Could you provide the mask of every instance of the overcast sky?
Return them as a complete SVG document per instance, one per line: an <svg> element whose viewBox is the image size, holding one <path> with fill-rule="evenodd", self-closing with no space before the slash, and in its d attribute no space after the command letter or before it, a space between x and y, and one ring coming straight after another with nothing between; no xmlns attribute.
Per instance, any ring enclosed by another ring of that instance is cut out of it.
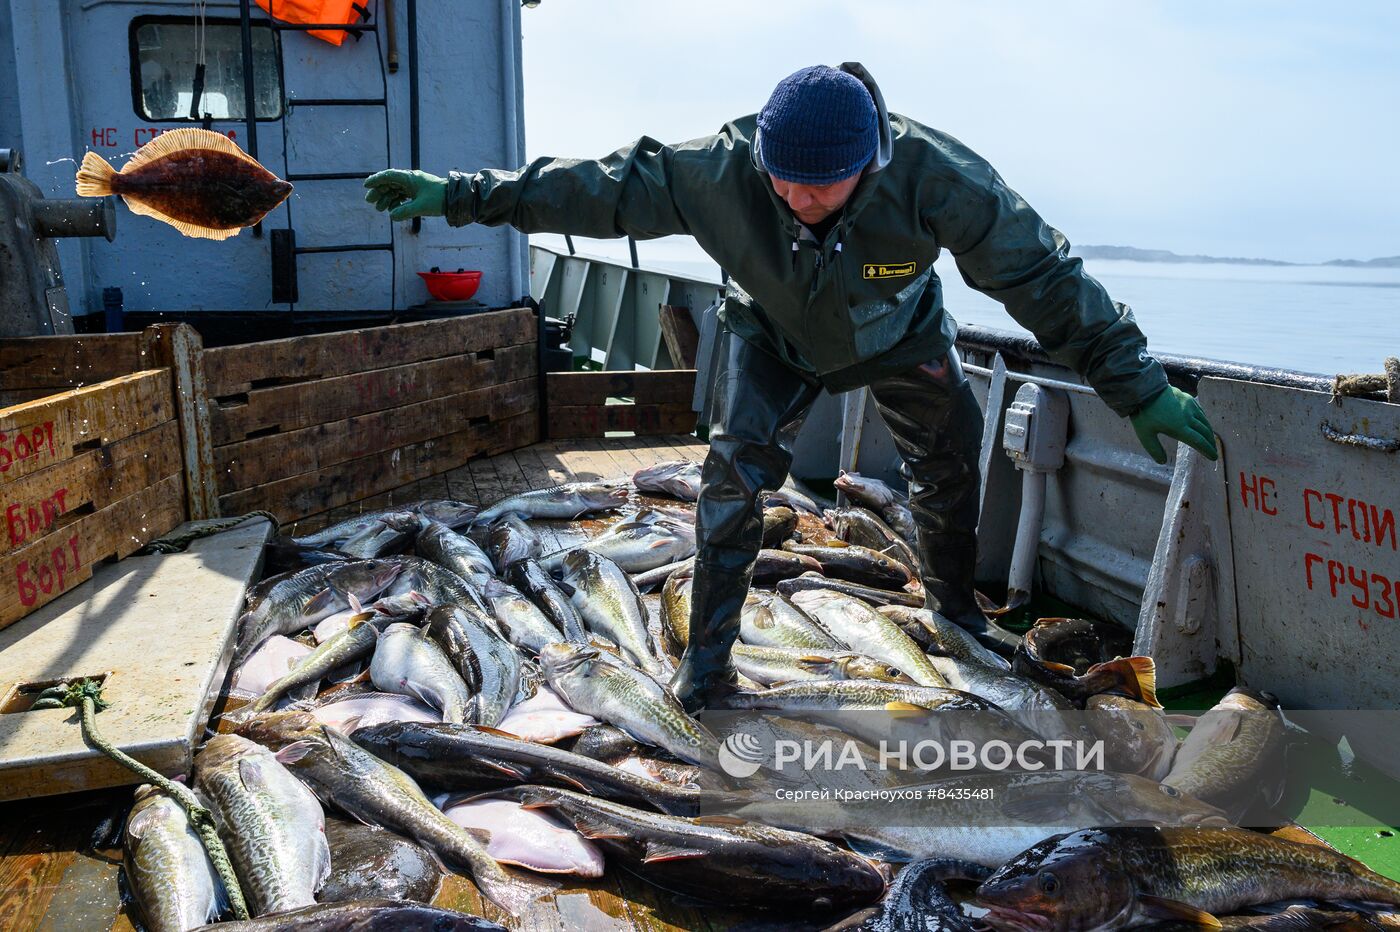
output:
<svg viewBox="0 0 1400 932"><path fill-rule="evenodd" d="M952 134L988 159L1027 200L1074 242L1170 249L1177 252L1308 261L1400 255L1400 1L1370 2L1067 0L1055 3L925 0L709 0L700 4L652 0L543 0L539 8L522 10L528 155L597 157L644 134L675 142L714 132L726 119L759 110L777 80L807 64L861 60L878 82L891 109Z"/></svg>

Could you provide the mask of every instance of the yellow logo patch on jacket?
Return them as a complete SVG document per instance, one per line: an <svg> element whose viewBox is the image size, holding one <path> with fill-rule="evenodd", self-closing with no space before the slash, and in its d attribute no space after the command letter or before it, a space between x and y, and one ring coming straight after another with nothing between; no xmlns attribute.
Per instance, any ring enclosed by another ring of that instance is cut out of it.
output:
<svg viewBox="0 0 1400 932"><path fill-rule="evenodd" d="M872 280L905 277L915 274L916 270L916 262L910 261L899 263L868 263L863 266L863 279Z"/></svg>

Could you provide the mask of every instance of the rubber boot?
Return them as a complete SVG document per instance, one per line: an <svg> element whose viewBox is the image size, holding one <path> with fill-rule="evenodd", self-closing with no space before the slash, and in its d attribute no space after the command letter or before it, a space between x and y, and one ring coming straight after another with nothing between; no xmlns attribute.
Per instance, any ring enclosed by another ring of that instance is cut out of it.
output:
<svg viewBox="0 0 1400 932"><path fill-rule="evenodd" d="M979 607L974 593L980 478L979 460L984 417L953 349L943 358L871 384L871 391L883 420L890 429L903 462L901 472L909 482L909 506L917 526L918 548L927 607L975 634L986 646L1006 654L1021 640L988 620Z"/></svg>
<svg viewBox="0 0 1400 932"><path fill-rule="evenodd" d="M754 562L761 545L763 494L781 487L792 461L792 441L820 386L787 366L765 351L725 331L720 334L719 367L715 380L709 452L704 465L696 515L697 544L688 644L670 686L689 712L711 705L735 689L736 674L730 660L730 652L738 633L742 609L750 587Z"/></svg>

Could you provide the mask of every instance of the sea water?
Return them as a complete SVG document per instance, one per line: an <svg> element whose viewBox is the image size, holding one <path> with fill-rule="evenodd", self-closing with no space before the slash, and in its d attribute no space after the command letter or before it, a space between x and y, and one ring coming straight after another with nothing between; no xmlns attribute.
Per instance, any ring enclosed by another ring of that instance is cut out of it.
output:
<svg viewBox="0 0 1400 932"><path fill-rule="evenodd" d="M1283 368L1330 375L1342 372L1380 372L1384 356L1400 354L1400 268L1354 268L1322 265L1276 266L1217 263L1158 263L1092 259L1085 262L1087 271L1105 285L1112 299L1130 305L1153 351ZM945 286L945 302L958 321L1024 332L997 302L964 284L952 257L944 253L935 266ZM637 244L641 266L719 282L719 269L691 240L676 237ZM628 261L625 241L575 240L578 251ZM560 248L563 237L535 237L540 244Z"/></svg>

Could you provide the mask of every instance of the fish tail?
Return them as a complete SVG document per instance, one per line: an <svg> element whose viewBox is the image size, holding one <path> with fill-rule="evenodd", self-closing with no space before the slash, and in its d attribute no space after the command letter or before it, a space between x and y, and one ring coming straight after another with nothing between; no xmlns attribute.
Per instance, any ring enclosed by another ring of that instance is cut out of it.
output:
<svg viewBox="0 0 1400 932"><path fill-rule="evenodd" d="M1162 708L1155 693L1156 681L1154 660L1145 656L1133 656L1094 665L1086 671L1080 681L1093 685L1094 692L1118 690L1135 699L1154 708Z"/></svg>
<svg viewBox="0 0 1400 932"><path fill-rule="evenodd" d="M76 192L79 196L90 197L104 197L113 193L112 182L117 173L110 163L95 152L89 151L84 156L76 178Z"/></svg>
<svg viewBox="0 0 1400 932"><path fill-rule="evenodd" d="M495 870L473 870L472 878L485 897L498 907L512 916L519 918L530 904L557 891L560 885L556 882L492 864Z"/></svg>

